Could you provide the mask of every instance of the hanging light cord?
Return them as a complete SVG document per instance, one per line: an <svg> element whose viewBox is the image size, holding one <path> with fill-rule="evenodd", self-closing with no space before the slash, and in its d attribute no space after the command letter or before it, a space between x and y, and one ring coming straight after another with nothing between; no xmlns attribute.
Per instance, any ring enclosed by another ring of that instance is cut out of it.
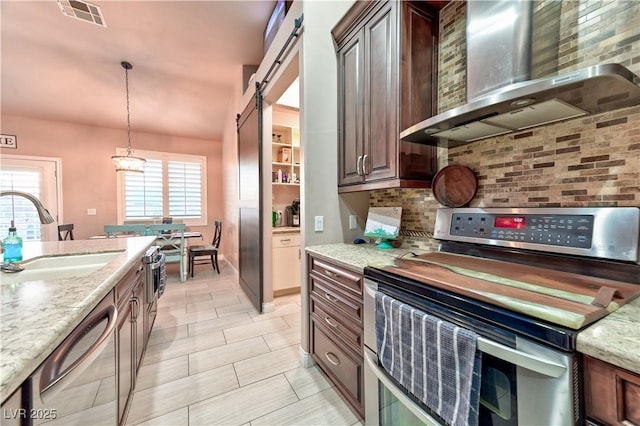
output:
<svg viewBox="0 0 640 426"><path fill-rule="evenodd" d="M126 99L127 121L128 142L127 153L128 156L132 155L131 140L130 112L129 89L128 71L132 68L132 65L127 62L122 62L122 65L125 70Z"/></svg>

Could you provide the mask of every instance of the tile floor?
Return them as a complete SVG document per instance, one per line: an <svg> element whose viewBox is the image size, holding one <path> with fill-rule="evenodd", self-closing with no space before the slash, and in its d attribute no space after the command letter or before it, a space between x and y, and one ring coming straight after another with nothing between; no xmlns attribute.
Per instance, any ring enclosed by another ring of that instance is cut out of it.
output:
<svg viewBox="0 0 640 426"><path fill-rule="evenodd" d="M350 425L361 424L316 367L305 369L297 362L301 331L300 320L300 294L275 298L275 312L258 314L240 288L235 270L224 263L219 275L206 266L199 266L193 279L180 283L176 274L171 274L164 294L159 301L159 310L142 365L127 420L128 425Z"/></svg>

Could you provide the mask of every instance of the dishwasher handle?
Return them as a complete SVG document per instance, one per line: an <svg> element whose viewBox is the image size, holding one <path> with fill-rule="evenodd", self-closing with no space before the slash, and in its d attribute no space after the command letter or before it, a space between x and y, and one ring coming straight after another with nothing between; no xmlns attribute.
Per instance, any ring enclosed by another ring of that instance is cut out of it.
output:
<svg viewBox="0 0 640 426"><path fill-rule="evenodd" d="M40 380L40 398L45 405L54 396L80 375L105 349L117 323L118 310L114 304L110 304L82 322L53 353L43 365ZM105 329L94 343L64 371L60 371L65 360L72 350L91 329L106 318L108 319Z"/></svg>

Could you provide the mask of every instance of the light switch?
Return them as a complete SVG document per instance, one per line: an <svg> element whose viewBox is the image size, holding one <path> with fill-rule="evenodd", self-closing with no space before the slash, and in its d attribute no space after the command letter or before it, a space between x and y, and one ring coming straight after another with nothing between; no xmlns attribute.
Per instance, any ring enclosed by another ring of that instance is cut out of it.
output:
<svg viewBox="0 0 640 426"><path fill-rule="evenodd" d="M87 209L87 215L96 215L96 209L94 208L91 208Z"/></svg>
<svg viewBox="0 0 640 426"><path fill-rule="evenodd" d="M315 216L315 231L318 232L322 232L323 230L323 216Z"/></svg>
<svg viewBox="0 0 640 426"><path fill-rule="evenodd" d="M349 215L349 228L350 230L354 230L357 229L358 225L357 220L357 215Z"/></svg>

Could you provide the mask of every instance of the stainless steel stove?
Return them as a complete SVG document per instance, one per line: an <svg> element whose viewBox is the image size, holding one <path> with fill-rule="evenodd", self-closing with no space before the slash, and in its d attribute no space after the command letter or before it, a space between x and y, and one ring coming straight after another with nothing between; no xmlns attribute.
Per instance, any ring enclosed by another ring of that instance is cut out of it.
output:
<svg viewBox="0 0 640 426"><path fill-rule="evenodd" d="M365 299L365 347L370 352L368 369L384 374L376 358L377 345L373 321L373 290L378 291L414 308L478 334L478 350L483 352L483 377L504 377L501 382L483 382L480 410L480 425L582 424L580 358L575 351L577 334L582 329L612 312L640 295L640 208L598 208L518 209L486 208L439 209L434 235L440 242L439 251L422 255L407 254L395 260L394 265L365 268L368 295ZM413 415L426 415L422 423L441 424L440 419L396 386L408 398L407 408L414 402ZM502 400L494 398L500 391L504 391Z"/></svg>

